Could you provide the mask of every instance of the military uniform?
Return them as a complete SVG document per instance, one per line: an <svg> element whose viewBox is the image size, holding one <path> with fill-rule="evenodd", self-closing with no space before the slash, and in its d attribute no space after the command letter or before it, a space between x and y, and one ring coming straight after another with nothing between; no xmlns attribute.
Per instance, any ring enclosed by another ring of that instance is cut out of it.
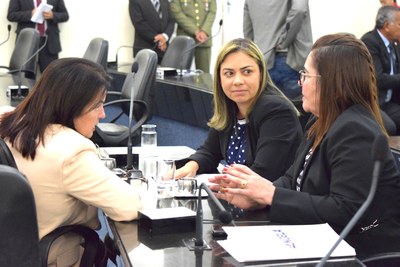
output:
<svg viewBox="0 0 400 267"><path fill-rule="evenodd" d="M215 18L217 9L216 0L172 0L170 7L173 14L178 25L177 31L177 35L186 35L192 37L197 41L195 37L195 33L200 30L205 32L210 37L212 32L212 28ZM208 73L210 68L211 51L212 41L211 39L203 44L195 48L195 60L196 68Z"/></svg>

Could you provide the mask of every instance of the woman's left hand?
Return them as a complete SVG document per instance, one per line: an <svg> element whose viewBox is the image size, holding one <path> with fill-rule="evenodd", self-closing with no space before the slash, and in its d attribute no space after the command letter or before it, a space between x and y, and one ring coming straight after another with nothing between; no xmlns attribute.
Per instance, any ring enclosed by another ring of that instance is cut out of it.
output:
<svg viewBox="0 0 400 267"><path fill-rule="evenodd" d="M209 179L209 181L216 184L209 187L214 191L217 191L216 196L227 201L232 204L240 208L248 209L249 208L261 208L271 204L275 190L275 186L268 180L260 176L256 173L246 166L239 164L233 164L223 169L224 174L215 176Z"/></svg>

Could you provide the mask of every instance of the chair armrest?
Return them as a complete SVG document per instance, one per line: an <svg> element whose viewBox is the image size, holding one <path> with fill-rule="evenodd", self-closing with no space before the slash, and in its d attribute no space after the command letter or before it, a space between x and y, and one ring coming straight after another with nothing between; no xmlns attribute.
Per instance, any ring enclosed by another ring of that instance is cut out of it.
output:
<svg viewBox="0 0 400 267"><path fill-rule="evenodd" d="M80 235L84 240L84 250L81 261L80 266L93 266L96 261L97 251L101 244L98 234L92 229L86 226L80 225L70 225L66 226L63 226L56 229L42 238L39 243L40 256L41 260L41 266L46 267L49 253L51 246L56 239L65 234L70 233L74 233Z"/></svg>
<svg viewBox="0 0 400 267"><path fill-rule="evenodd" d="M121 96L122 93L118 91L107 91L107 95L120 96Z"/></svg>

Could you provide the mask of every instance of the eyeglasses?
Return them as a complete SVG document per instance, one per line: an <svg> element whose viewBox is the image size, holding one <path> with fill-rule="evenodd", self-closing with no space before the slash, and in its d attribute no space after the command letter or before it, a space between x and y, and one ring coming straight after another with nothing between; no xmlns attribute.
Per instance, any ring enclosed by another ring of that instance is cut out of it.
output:
<svg viewBox="0 0 400 267"><path fill-rule="evenodd" d="M299 73L300 74L299 81L299 86L302 86L304 82L306 77L316 77L320 78L322 76L320 75L310 74L308 73L304 70L300 70Z"/></svg>

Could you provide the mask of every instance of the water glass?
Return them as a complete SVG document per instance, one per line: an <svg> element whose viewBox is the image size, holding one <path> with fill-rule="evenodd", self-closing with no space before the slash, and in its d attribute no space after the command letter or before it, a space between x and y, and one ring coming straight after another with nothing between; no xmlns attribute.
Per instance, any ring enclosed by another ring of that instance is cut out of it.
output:
<svg viewBox="0 0 400 267"><path fill-rule="evenodd" d="M160 198L169 198L174 197L175 191L175 178L174 180L176 167L175 164L175 160L169 159L164 159L159 161L158 162L158 167L156 183L157 185L157 197Z"/></svg>
<svg viewBox="0 0 400 267"><path fill-rule="evenodd" d="M141 145L142 147L151 148L155 148L157 145L157 138L156 125L152 124L144 124L143 126L142 124L141 141Z"/></svg>

